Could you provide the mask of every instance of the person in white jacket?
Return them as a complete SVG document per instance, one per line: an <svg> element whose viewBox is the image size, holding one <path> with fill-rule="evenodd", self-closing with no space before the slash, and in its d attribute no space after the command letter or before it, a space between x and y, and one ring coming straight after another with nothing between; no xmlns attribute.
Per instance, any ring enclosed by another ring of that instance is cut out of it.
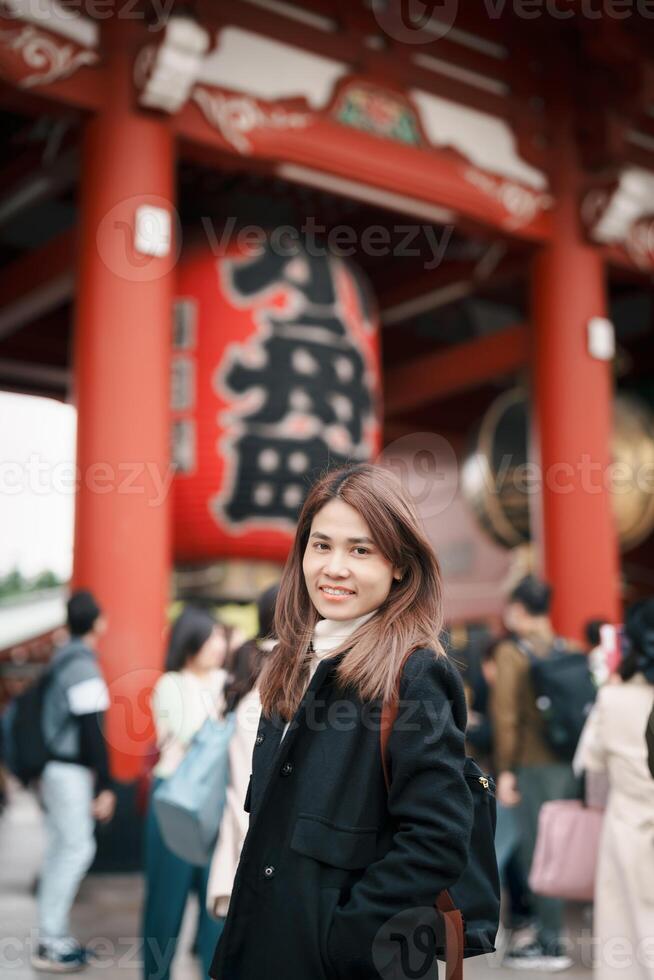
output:
<svg viewBox="0 0 654 980"><path fill-rule="evenodd" d="M601 839L595 891L595 980L654 980L654 784L647 765L646 727L654 702L654 598L635 605L627 614L626 631L631 647L620 668L622 682L602 686L581 738L576 764L588 773L608 773L609 795Z"/></svg>
<svg viewBox="0 0 654 980"><path fill-rule="evenodd" d="M208 718L218 719L222 712L226 673L224 663L230 649L232 631L215 620L207 610L187 605L171 627L164 674L158 680L152 693L152 712L156 730L159 759L153 771L152 797L161 782L171 777L182 760L194 736ZM151 798L145 824L144 845L145 884L143 912L143 980L168 980L188 899L192 892L197 893L201 904L195 946L206 975L220 930L212 918L205 913L205 898L209 867L192 866L170 850L163 839Z"/></svg>
<svg viewBox="0 0 654 980"><path fill-rule="evenodd" d="M223 922L226 916L242 848L248 829L249 819L244 807L252 766L252 759L261 711L257 681L267 655L276 643L271 637L277 586L273 586L261 595L258 602L259 620L259 640L246 642L232 653L227 664L228 678L224 693L226 713L235 710L235 727L229 748L229 781L220 829L211 865L206 898L207 910L218 922Z"/></svg>

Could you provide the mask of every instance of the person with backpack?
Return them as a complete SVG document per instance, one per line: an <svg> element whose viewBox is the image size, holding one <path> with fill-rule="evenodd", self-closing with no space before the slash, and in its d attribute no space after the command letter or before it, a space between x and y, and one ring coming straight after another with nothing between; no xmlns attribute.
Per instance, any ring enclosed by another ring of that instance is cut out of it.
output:
<svg viewBox="0 0 654 980"><path fill-rule="evenodd" d="M602 828L595 885L594 943L595 951L594 980L614 980L628 976L630 980L654 980L654 946L651 939L654 922L654 785L647 764L647 749L642 736L650 714L654 709L654 598L637 602L628 610L624 621L629 648L618 670L622 682L607 684L601 690L584 732L578 762L586 773L608 773L609 793Z"/></svg>
<svg viewBox="0 0 654 980"><path fill-rule="evenodd" d="M555 636L549 617L551 588L532 575L521 580L511 594L503 617L509 634L497 645L495 653L496 675L492 698L498 804L508 808L517 807L524 874L529 874L536 842L540 809L549 800L577 798L579 788L571 766L572 755L585 720L584 709L576 712L575 682L568 684L566 657L574 655L571 645ZM510 948L503 962L505 967L556 972L569 968L573 961L566 953L562 943L563 905L556 899L533 896L535 937L524 944ZM539 688L539 671L548 663L556 682L558 673L563 680L562 690L545 691ZM582 660L583 700L587 696L590 673ZM574 703L571 712L566 712L565 686ZM570 663L579 671L579 661L570 659ZM569 713L575 718L569 723Z"/></svg>
<svg viewBox="0 0 654 980"><path fill-rule="evenodd" d="M109 693L96 657L97 645L108 624L93 594L83 589L71 594L67 604L67 623L71 638L55 654L43 682L41 729L49 757L42 771L40 789L45 814L46 850L38 888L38 942L30 960L34 969L57 972L74 972L87 965L88 953L70 934L70 912L81 881L92 863L96 849L94 822L108 822L114 814L116 798L111 786L107 748L104 736L104 714L109 705Z"/></svg>
<svg viewBox="0 0 654 980"><path fill-rule="evenodd" d="M381 467L359 464L325 474L308 493L280 585L275 618L276 647L266 663L260 684L262 714L256 737L245 808L251 816L225 923L209 975L218 980L310 980L369 980L398 975L392 963L420 964L420 977L434 976L437 955L446 952L452 980L462 978L459 950L491 951L498 922L497 872L493 855L494 802L490 781L465 759L466 706L461 678L441 645L442 591L439 566L409 496L394 475ZM471 840L485 842L489 866L471 855Z"/></svg>
<svg viewBox="0 0 654 980"><path fill-rule="evenodd" d="M196 892L199 904L199 917L194 945L206 973L219 932L219 926L208 914L205 908L209 861L204 866L193 864L174 853L165 842L152 799L163 781L169 780L182 761L194 737L209 717L217 721L222 712L225 677L224 662L229 650L231 630L216 621L208 611L188 604L174 622L170 632L164 672L155 685L152 697L152 709L160 757L153 770L153 781L145 828L145 894L143 912L143 980L168 980L186 905L191 892Z"/></svg>

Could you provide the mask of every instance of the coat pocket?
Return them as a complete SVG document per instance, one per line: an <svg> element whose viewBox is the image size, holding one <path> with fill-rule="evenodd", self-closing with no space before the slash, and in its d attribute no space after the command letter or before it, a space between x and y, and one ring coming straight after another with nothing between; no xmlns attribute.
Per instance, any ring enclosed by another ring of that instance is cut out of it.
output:
<svg viewBox="0 0 654 980"><path fill-rule="evenodd" d="M290 845L295 852L331 866L348 870L364 869L376 859L377 828L349 828L336 825L319 816L302 814L297 817Z"/></svg>

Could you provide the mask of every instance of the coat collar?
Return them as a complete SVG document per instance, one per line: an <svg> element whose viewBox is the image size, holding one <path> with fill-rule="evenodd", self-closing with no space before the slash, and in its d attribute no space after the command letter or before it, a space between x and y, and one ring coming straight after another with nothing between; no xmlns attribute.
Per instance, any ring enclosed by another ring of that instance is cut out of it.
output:
<svg viewBox="0 0 654 980"><path fill-rule="evenodd" d="M324 657L341 645L361 626L374 616L377 611L376 609L354 619L344 620L321 619L315 625L312 641L312 647L317 658Z"/></svg>

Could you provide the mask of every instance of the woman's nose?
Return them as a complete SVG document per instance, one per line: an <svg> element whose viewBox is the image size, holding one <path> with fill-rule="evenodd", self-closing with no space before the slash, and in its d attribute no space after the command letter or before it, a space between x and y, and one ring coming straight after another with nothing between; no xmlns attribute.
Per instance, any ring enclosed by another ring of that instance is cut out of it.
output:
<svg viewBox="0 0 654 980"><path fill-rule="evenodd" d="M335 577L341 577L348 574L348 570L343 556L340 555L336 552L332 552L329 557L325 570L328 575Z"/></svg>

